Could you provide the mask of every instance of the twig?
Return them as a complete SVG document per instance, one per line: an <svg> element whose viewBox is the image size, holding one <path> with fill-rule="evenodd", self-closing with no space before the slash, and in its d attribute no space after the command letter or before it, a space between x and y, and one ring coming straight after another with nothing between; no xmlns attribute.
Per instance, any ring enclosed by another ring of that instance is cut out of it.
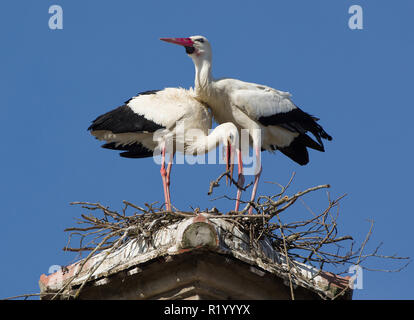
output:
<svg viewBox="0 0 414 320"><path fill-rule="evenodd" d="M251 183L248 184L244 187L239 186L237 182L232 178L229 171L227 171L223 173L215 180L210 182L209 191L208 190L208 195L211 195L213 191L214 188L219 187L219 183L221 179L225 176L229 178L230 179L230 183L233 183L237 188L243 190L241 191L245 191L253 184Z"/></svg>

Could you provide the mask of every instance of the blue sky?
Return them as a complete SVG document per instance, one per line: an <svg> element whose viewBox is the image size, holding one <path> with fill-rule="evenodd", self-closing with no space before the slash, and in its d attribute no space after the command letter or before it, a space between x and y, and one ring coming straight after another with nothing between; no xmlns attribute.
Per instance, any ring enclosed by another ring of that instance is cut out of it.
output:
<svg viewBox="0 0 414 320"><path fill-rule="evenodd" d="M62 251L68 238L63 229L73 225L82 211L68 204L72 201L100 202L118 210L124 199L138 204L163 200L159 168L151 159L133 160L120 158L116 152L102 149L86 129L95 117L118 106L137 92L173 86L189 87L193 85L194 67L182 48L158 41L159 37L205 35L213 45L213 74L264 84L292 93L294 102L306 111L319 117L321 124L335 139L326 145L326 153L311 152L309 165L300 167L282 155L263 154L263 174L258 193L269 194L277 190L263 181L276 181L285 185L294 170L296 177L290 193L318 184L331 183L331 197L348 194L341 204L340 232L353 236L358 243L362 242L369 228L368 219L375 219L373 234L367 250L372 251L379 242L383 242L381 253L389 255L413 256L411 234L414 221L412 198L413 165L412 120L414 116L412 99L414 42L412 38L414 1L349 0L275 1L156 1L37 1L7 0L0 3L0 99L2 144L0 174L0 192L2 219L0 236L1 274L0 298L38 291L38 278L52 266L71 263L76 256ZM172 173L172 199L175 206L182 209L192 207L229 209L234 205L223 201L212 202L207 193L209 182L223 171L223 165L176 165ZM354 291L354 299L412 299L413 264L398 273L364 272L363 289ZM364 30L348 29L348 8L355 3L364 9ZM63 30L50 30L48 9L53 3L63 7ZM303 199L315 210L322 210L327 204L326 195L322 192ZM374 260L368 265L382 269L401 266L388 261ZM235 195L235 190L222 187L215 195ZM299 203L293 211L308 213Z"/></svg>

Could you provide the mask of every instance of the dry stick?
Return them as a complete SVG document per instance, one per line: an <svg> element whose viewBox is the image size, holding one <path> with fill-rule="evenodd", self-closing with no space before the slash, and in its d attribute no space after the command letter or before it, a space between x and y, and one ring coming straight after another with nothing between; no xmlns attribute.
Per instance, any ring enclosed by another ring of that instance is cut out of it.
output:
<svg viewBox="0 0 414 320"><path fill-rule="evenodd" d="M360 249L360 253L358 257L358 259L355 265L357 265L358 266L360 262L363 250L364 250L365 246L372 234L372 230L374 221L370 219L371 223L370 228L362 244ZM351 283L349 282L346 287L331 299L334 300L340 296L347 290L351 287Z"/></svg>
<svg viewBox="0 0 414 320"><path fill-rule="evenodd" d="M279 215L277 215L280 227L280 232L282 237L284 250L285 255L286 259L286 262L288 266L288 274L290 290L291 299L294 300L295 300L293 288L293 286L291 274L291 269L286 243L286 239L284 235L283 229L281 221L279 217Z"/></svg>
<svg viewBox="0 0 414 320"><path fill-rule="evenodd" d="M370 271L384 272L389 273L399 272L401 271L409 265L411 261L409 261L401 267L397 269L393 270L379 269L374 269L365 267L361 267L365 270ZM409 257L403 257L393 258L391 255L390 257L386 257L384 258L397 259L409 259Z"/></svg>
<svg viewBox="0 0 414 320"><path fill-rule="evenodd" d="M66 247L65 246L64 251L72 252L76 252L91 251L95 249L94 247L88 247L76 248ZM101 247L100 250L104 250L109 249L113 246L112 245L111 243L110 245Z"/></svg>
<svg viewBox="0 0 414 320"><path fill-rule="evenodd" d="M129 206L134 208L142 212L146 213L147 211L143 208L135 205L125 200L123 200L123 202L126 206L127 207Z"/></svg>
<svg viewBox="0 0 414 320"><path fill-rule="evenodd" d="M203 216L214 219L216 218L219 219L227 219L229 220L237 218L242 218L248 220L248 219L267 218L271 218L271 216L269 215L249 215L251 216L241 214L229 215L215 215L203 213Z"/></svg>
<svg viewBox="0 0 414 320"><path fill-rule="evenodd" d="M273 216L282 212L295 203L298 198L310 192L318 190L324 188L330 188L330 185L326 184L328 185L321 185L309 188L307 190L300 192L297 193L291 197L285 196L282 199L283 191L280 195L279 200L275 201L272 200L268 198L268 202L261 205L253 202L249 202L249 205L241 212L243 213L248 212L246 211L250 208L250 204L254 206L257 211L258 208L262 208L266 206L271 206L275 208L270 214ZM276 208L282 204L286 203L287 202L288 202L285 206L279 209L279 207L277 210ZM291 180L292 182L293 176L289 182L290 184ZM264 197L263 196L258 198L260 199Z"/></svg>
<svg viewBox="0 0 414 320"><path fill-rule="evenodd" d="M329 212L329 209L333 206L331 202L331 206L322 214L324 221L323 219L323 224L327 233L325 237L320 241L319 246L315 249L311 250L322 260L324 259L318 255L317 251L322 245L327 243L330 242L332 233L335 230L336 226L335 222L333 223L331 231L326 225L325 220L326 214L330 213ZM277 217L279 221L279 228L282 236L285 255L287 256L287 260L289 268L289 272L291 270L291 266L289 264L289 257L287 253L287 250L286 245L287 239L283 231L283 226L280 219L279 215L277 215ZM293 236L298 237L301 235L295 234L292 235L288 237ZM344 240L349 238L347 237L342 237L344 238L338 240ZM291 285L291 292L293 292L292 287ZM302 240L307 238L302 237ZM288 203L289 206L292 203ZM316 239L320 239L319 237ZM315 216L314 219L316 218ZM291 282L291 277L290 280Z"/></svg>
<svg viewBox="0 0 414 320"><path fill-rule="evenodd" d="M99 203L80 202L71 202L70 205L82 205L82 207L91 210L98 210L98 209L102 210L105 214L110 216L115 219L117 219L122 216L120 215L116 212L108 209L108 208L103 206Z"/></svg>
<svg viewBox="0 0 414 320"><path fill-rule="evenodd" d="M316 249L312 252L310 253L309 258L310 259L314 253L318 251L328 240L333 231L333 227L331 231L330 232L329 228L325 222L326 215L330 212L330 210L334 205L335 204L334 202L330 202L328 208L325 210L323 215L322 216L322 225L325 229L327 232L326 236L321 241L317 241L319 242L317 245ZM306 262L306 261L307 260L303 261Z"/></svg>
<svg viewBox="0 0 414 320"><path fill-rule="evenodd" d="M80 266L78 270L67 282L52 298L52 300L53 300L66 289L69 285L81 272L83 268L87 261L92 257L94 253L98 251L103 244L109 239L119 233L119 231L115 231L117 232L113 232L108 235L97 245L95 249L91 251L87 257L80 263Z"/></svg>
<svg viewBox="0 0 414 320"><path fill-rule="evenodd" d="M33 294L27 294L19 295L11 297L8 297L1 300L12 300L20 298L25 298L25 300L30 297L38 296L40 297L48 295L48 293L37 293ZM68 294L64 293L66 294L59 294L62 296L68 297L72 297L72 295Z"/></svg>
<svg viewBox="0 0 414 320"><path fill-rule="evenodd" d="M236 181L230 176L230 172L228 171L227 171L223 173L215 180L210 182L210 184L209 188L208 195L211 195L213 191L213 189L219 186L219 183L221 179L225 176L227 176L233 184L243 191L246 191L248 187L249 187L253 184L251 183L250 183L244 187L242 187L238 186Z"/></svg>
<svg viewBox="0 0 414 320"><path fill-rule="evenodd" d="M274 215L278 214L281 212L285 210L293 204L295 203L298 198L310 192L318 190L324 188L330 188L330 185L326 184L328 185L321 185L309 188L307 190L303 191L297 193L291 197L286 196L275 202L272 205L276 207L287 202L288 202L285 206L280 209L274 210L276 211L271 214Z"/></svg>
<svg viewBox="0 0 414 320"><path fill-rule="evenodd" d="M104 256L98 264L92 268L92 269L89 273L88 277L84 280L82 284L79 288L75 294L74 299L77 299L81 291L85 285L89 280L93 274L100 266L103 262L108 256L110 254L116 249L117 249L122 242L125 238L127 236L128 232L132 227L128 227L123 234L118 240L112 247L111 249L106 252Z"/></svg>
<svg viewBox="0 0 414 320"><path fill-rule="evenodd" d="M264 183L274 184L278 185L281 189L280 193L273 196L271 197L277 197L282 198L280 197L284 194L291 184L296 174L296 172L293 172L290 179L289 179L288 183L284 186L276 182L266 182Z"/></svg>

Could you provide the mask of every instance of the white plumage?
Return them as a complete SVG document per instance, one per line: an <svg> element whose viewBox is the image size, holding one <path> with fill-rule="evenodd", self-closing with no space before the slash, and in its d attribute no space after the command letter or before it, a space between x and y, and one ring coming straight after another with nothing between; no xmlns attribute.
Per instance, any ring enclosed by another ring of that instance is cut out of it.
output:
<svg viewBox="0 0 414 320"><path fill-rule="evenodd" d="M316 121L317 119L298 108L291 100L291 95L287 92L280 91L267 86L228 78L214 80L211 73L212 59L211 45L204 36L193 36L188 38L162 38L161 40L184 46L188 55L192 58L195 66L195 89L197 99L206 103L210 106L215 119L218 123L233 122L239 129L245 129L249 130L251 141L255 151L257 167L251 200L254 200L261 171L260 156L261 150L273 151L278 150L299 164L304 165L309 162L307 147L320 151L324 151L324 147L321 139L332 139ZM239 170L239 186L244 183L243 172ZM311 132L317 140L316 142L305 133ZM238 199L241 194L239 188Z"/></svg>
<svg viewBox="0 0 414 320"><path fill-rule="evenodd" d="M196 100L193 90L187 90L179 88L167 88L160 91L154 90L141 93L127 101L124 105L102 115L95 119L88 129L97 139L107 141L102 147L109 149L124 151L119 154L127 158L141 158L153 156L154 152L158 149L162 155L161 173L163 180L164 193L167 210L171 210L170 194L169 190L171 165L176 151L189 154L204 154L214 149L221 143L225 146L235 145L238 137L238 131L233 123L225 123L217 127L209 134L209 130L212 125L212 119L209 110L204 103ZM165 157L169 153L168 167L165 169Z"/></svg>

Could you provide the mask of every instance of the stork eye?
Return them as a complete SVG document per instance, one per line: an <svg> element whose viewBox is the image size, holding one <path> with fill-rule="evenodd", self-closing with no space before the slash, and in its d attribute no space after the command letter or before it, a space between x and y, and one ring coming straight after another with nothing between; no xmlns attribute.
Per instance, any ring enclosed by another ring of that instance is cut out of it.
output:
<svg viewBox="0 0 414 320"><path fill-rule="evenodd" d="M196 48L192 47L186 46L185 49L187 54L191 54L194 53L195 49Z"/></svg>
<svg viewBox="0 0 414 320"><path fill-rule="evenodd" d="M199 39L195 39L194 41L198 41L199 42L204 43L204 39L202 38L197 38Z"/></svg>

